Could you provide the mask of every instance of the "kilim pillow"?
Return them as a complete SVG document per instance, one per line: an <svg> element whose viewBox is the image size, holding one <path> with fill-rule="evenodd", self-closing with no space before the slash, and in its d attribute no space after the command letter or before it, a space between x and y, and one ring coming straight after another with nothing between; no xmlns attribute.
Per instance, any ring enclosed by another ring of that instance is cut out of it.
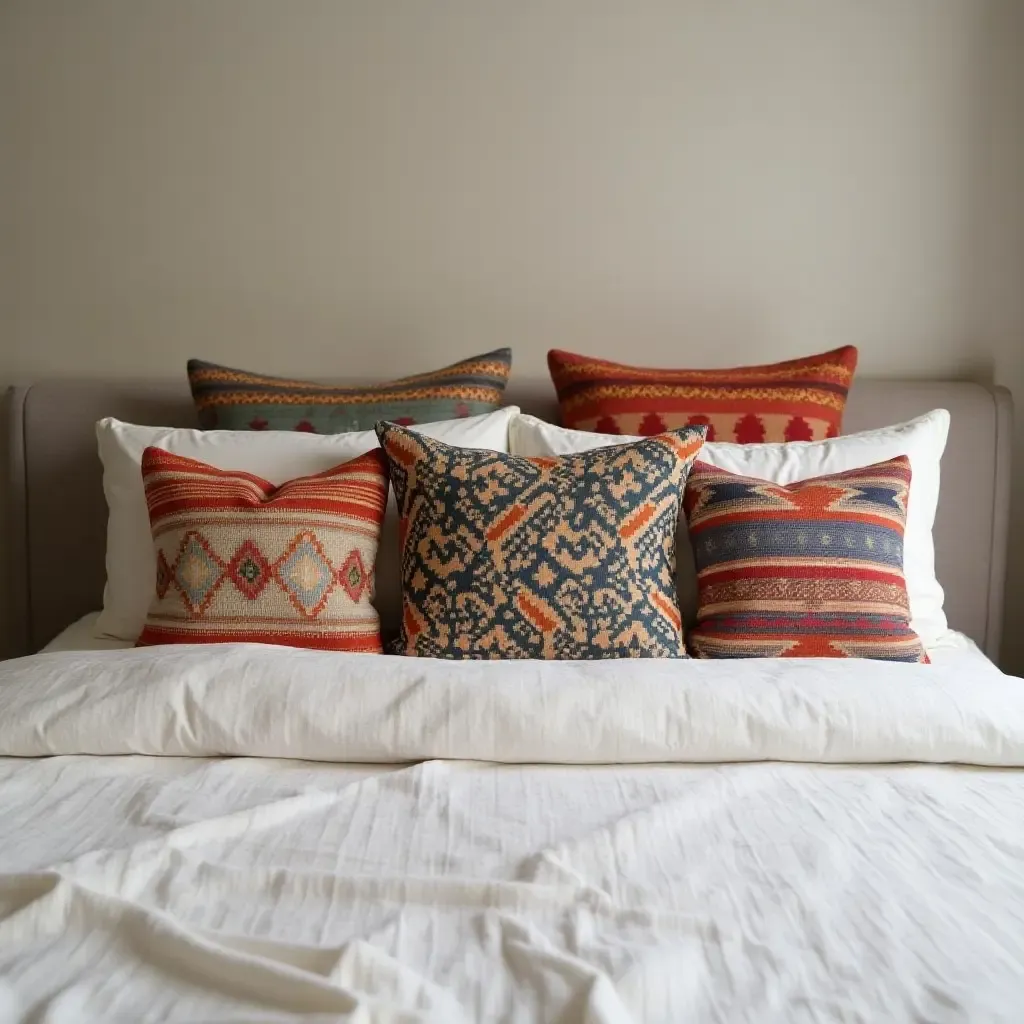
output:
<svg viewBox="0 0 1024 1024"><path fill-rule="evenodd" d="M293 479L277 488L254 475L217 469L202 462L149 446L143 453L142 471L157 563L155 594L138 644L258 642L331 650L381 653L380 621L372 605L375 559L386 505L388 484L385 458L380 448L316 475Z"/></svg>
<svg viewBox="0 0 1024 1024"><path fill-rule="evenodd" d="M706 425L708 441L750 443L818 440L839 435L847 394L856 368L857 348L847 346L824 354L774 364L719 370L671 370L634 367L557 350L548 353L549 370L558 395L563 426L608 434L651 435L688 425Z"/></svg>
<svg viewBox="0 0 1024 1024"><path fill-rule="evenodd" d="M910 460L904 455L885 462L787 485L736 475L698 461L686 484L684 504L697 566L699 601L696 626L687 634L691 650L697 657L850 657L912 662L928 661L920 638L911 630L909 602L903 571L903 543L911 479Z"/></svg>
<svg viewBox="0 0 1024 1024"><path fill-rule="evenodd" d="M343 387L260 375L191 358L187 365L189 381L201 426L205 429L250 430L294 430L328 434L373 429L378 421L386 419L405 424L416 424L467 417L492 411L499 407L511 368L511 349L504 348L469 359L438 370L381 384Z"/></svg>
<svg viewBox="0 0 1024 1024"><path fill-rule="evenodd" d="M686 656L676 589L675 536L685 479L704 438L703 428L689 428L621 446L565 457L519 458L492 452L455 448L392 424L381 423L377 431L389 461L401 522L403 612L399 648L404 654L446 658L583 659Z"/></svg>

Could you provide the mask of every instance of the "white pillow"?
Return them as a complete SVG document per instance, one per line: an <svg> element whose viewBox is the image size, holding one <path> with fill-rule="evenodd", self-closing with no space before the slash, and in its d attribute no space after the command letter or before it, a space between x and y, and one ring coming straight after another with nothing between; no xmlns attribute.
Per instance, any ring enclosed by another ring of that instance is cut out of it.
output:
<svg viewBox="0 0 1024 1024"><path fill-rule="evenodd" d="M902 424L818 441L743 445L713 442L706 444L697 458L730 472L784 484L867 466L906 454L911 462L912 480L904 544L904 570L911 610L911 625L926 646L934 644L948 629L943 609L944 591L935 577L933 527L940 486L940 460L946 444L950 420L949 412L939 409ZM558 427L522 413L511 421L509 436L511 455L537 456L569 454L636 440L630 436L600 434ZM695 608L695 573L691 570L692 556L685 530L679 530L680 598L686 612Z"/></svg>
<svg viewBox="0 0 1024 1024"><path fill-rule="evenodd" d="M155 564L149 520L141 474L143 449L152 446L208 463L218 468L250 472L276 484L325 470L379 446L374 430L326 435L284 431L209 431L139 426L108 418L97 422L98 451L103 465L103 485L108 508L106 575L103 609L96 626L98 635L135 642L142 629L155 586ZM507 453L509 425L520 410L512 405L483 415L413 426L409 428L456 446L480 448ZM393 495L389 499L390 523L386 520L378 556L377 605L383 619L397 604L398 540Z"/></svg>

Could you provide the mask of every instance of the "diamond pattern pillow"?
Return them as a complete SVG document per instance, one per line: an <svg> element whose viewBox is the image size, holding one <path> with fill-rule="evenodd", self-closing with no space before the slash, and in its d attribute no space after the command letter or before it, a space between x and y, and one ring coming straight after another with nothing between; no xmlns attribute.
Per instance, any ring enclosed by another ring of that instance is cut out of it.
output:
<svg viewBox="0 0 1024 1024"><path fill-rule="evenodd" d="M403 613L399 646L404 654L446 658L567 659L686 656L676 589L675 536L685 479L704 438L703 428L690 428L626 445L563 457L526 458L454 447L384 422L377 429L389 462L401 519Z"/></svg>
<svg viewBox="0 0 1024 1024"><path fill-rule="evenodd" d="M142 471L157 563L156 591L138 644L256 642L332 650L381 653L380 621L372 605L375 560L386 504L388 487L386 461L379 448L317 475L294 479L276 488L255 475L217 469L200 461L150 447L143 452Z"/></svg>
<svg viewBox="0 0 1024 1024"><path fill-rule="evenodd" d="M911 480L910 460L905 455L876 465L784 485L731 473L698 461L686 484L684 505L697 567L699 600L696 626L687 634L692 653L701 658L754 657L842 657L914 662L928 661L919 636L910 628L910 606L903 570L903 543Z"/></svg>
<svg viewBox="0 0 1024 1024"><path fill-rule="evenodd" d="M549 369L558 395L563 426L608 434L651 435L688 425L706 425L708 441L750 443L818 440L839 435L847 394L856 368L857 349L849 346L818 355L774 364L715 370L672 370L635 367L553 349L548 355Z"/></svg>
<svg viewBox="0 0 1024 1024"><path fill-rule="evenodd" d="M189 381L201 426L205 429L246 430L293 430L330 434L373 429L379 420L386 419L405 424L419 424L460 418L491 412L500 406L511 367L511 349L504 348L468 359L435 371L375 385L345 387L267 376L193 359L187 365Z"/></svg>

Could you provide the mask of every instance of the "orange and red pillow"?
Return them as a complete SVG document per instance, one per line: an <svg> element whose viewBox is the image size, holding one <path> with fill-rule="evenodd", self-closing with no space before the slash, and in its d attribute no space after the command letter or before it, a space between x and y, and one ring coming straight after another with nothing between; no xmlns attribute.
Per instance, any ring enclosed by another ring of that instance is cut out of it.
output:
<svg viewBox="0 0 1024 1024"><path fill-rule="evenodd" d="M905 526L911 479L910 459L902 456L886 462L786 485L734 474L697 461L686 483L684 506L698 573L698 623L686 634L692 654L704 658L846 657L911 662L928 662L921 640L910 626L910 604L903 570Z"/></svg>
<svg viewBox="0 0 1024 1024"><path fill-rule="evenodd" d="M200 461L150 447L143 452L142 471L157 564L156 588L139 644L257 642L329 650L381 653L382 645L378 615L372 605L375 561L388 494L387 460L379 449L315 475L295 479L277 487L252 474L220 470Z"/></svg>
<svg viewBox="0 0 1024 1024"><path fill-rule="evenodd" d="M856 368L857 350L851 345L822 354L768 365L712 370L672 370L635 367L558 350L548 352L549 370L558 395L563 426L609 434L652 435L686 426L701 425L708 427L707 441L749 443L818 440L839 435L846 398Z"/></svg>

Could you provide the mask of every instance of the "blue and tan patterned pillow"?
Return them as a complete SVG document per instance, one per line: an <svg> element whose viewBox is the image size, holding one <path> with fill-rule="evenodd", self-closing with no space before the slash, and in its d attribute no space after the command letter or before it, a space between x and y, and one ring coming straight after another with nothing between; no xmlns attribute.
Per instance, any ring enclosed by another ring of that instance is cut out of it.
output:
<svg viewBox="0 0 1024 1024"><path fill-rule="evenodd" d="M201 426L205 429L246 430L292 430L331 434L372 429L381 418L405 424L420 424L467 417L490 412L500 407L511 366L511 349L504 348L471 358L438 370L375 385L341 387L319 383L266 376L193 359L187 365L189 381Z"/></svg>
<svg viewBox="0 0 1024 1024"><path fill-rule="evenodd" d="M702 462L696 463L686 485L684 505L698 572L699 601L696 626L687 633L692 653L701 658L776 657L829 657L928 662L921 640L911 628L909 600L903 571L905 527L911 480L910 460L905 456L875 465L784 485L730 473Z"/></svg>
<svg viewBox="0 0 1024 1024"><path fill-rule="evenodd" d="M704 439L704 427L686 428L633 443L568 456L531 458L453 447L393 424L382 423L376 428L389 462L401 519L403 612L398 650L403 654L458 659L594 659L628 657L686 657L676 586L675 535L686 477Z"/></svg>

